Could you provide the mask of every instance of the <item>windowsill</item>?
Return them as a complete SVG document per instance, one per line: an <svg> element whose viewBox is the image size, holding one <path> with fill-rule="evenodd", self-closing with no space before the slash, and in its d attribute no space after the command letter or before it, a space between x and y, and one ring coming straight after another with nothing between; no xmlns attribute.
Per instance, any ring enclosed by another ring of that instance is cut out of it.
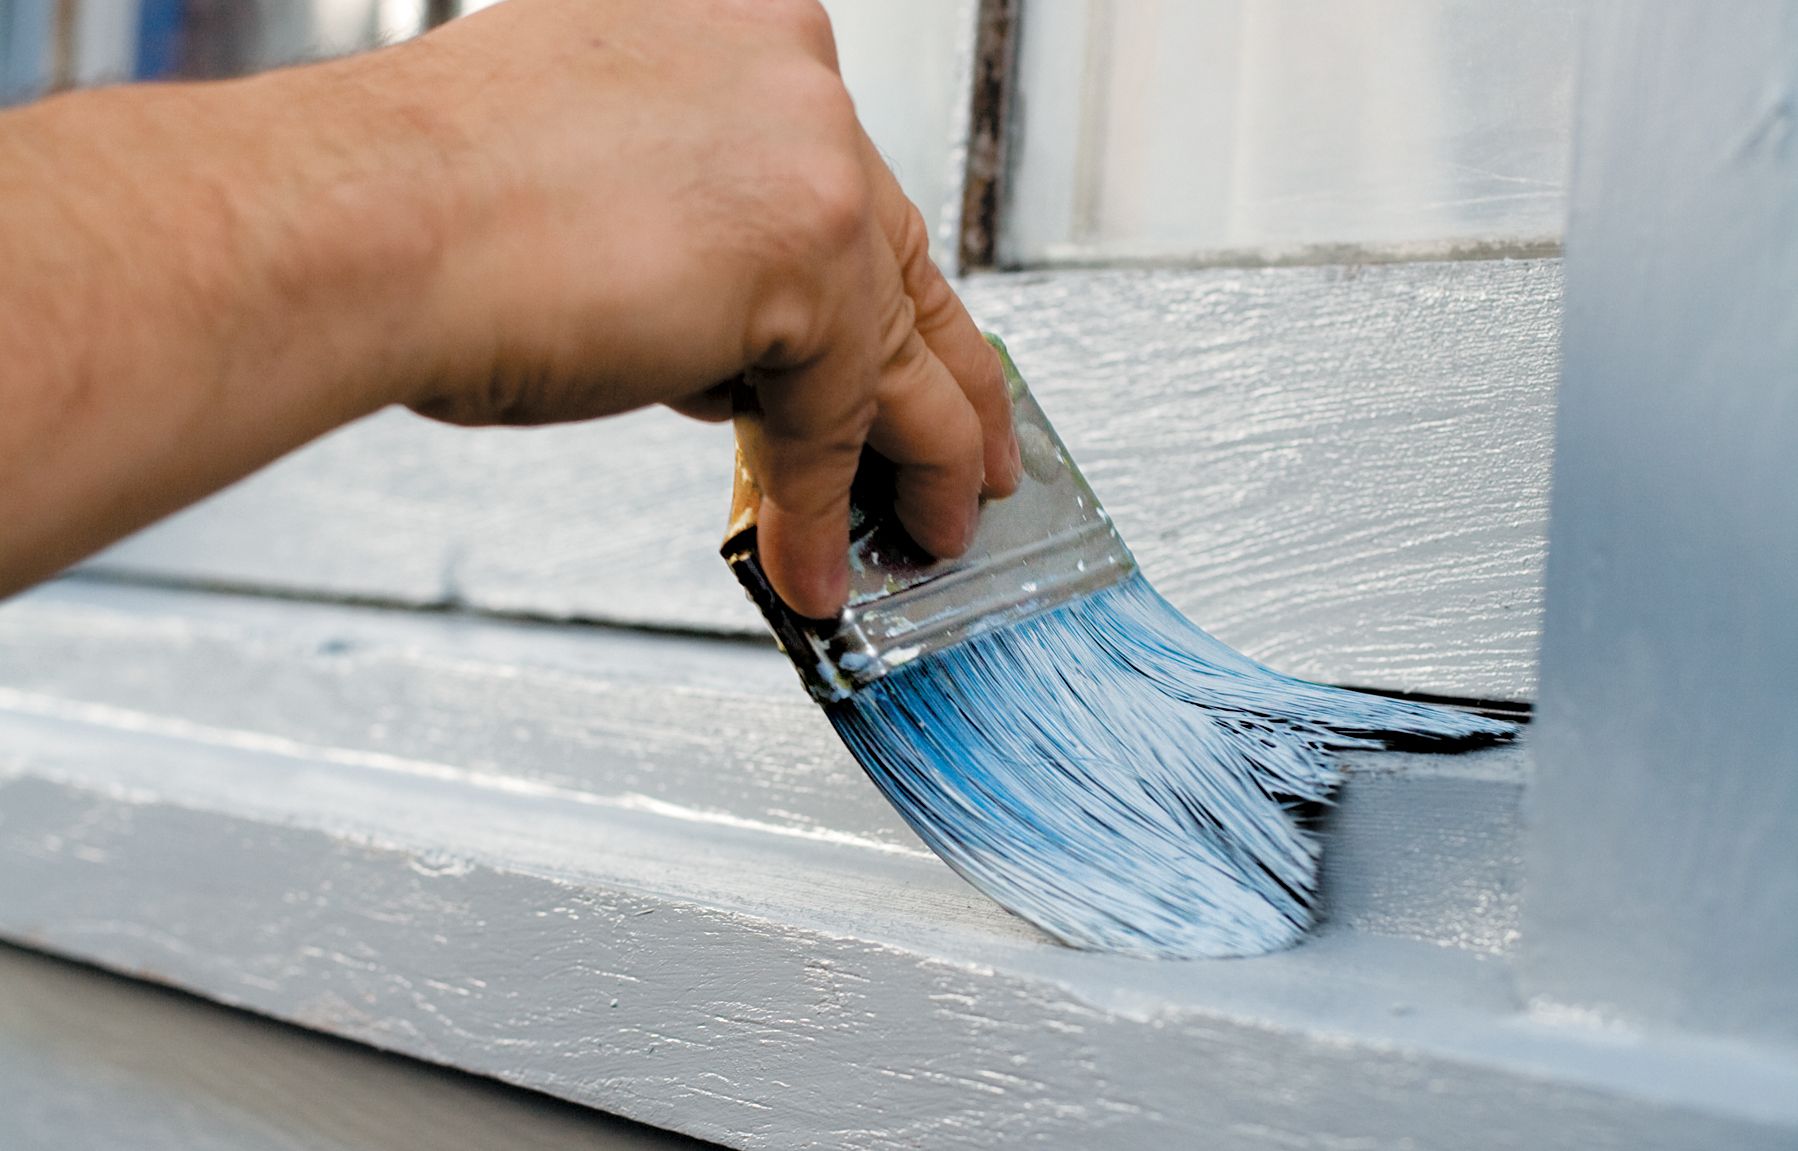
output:
<svg viewBox="0 0 1798 1151"><path fill-rule="evenodd" d="M1452 758L1385 756L1361 763L1326 827L1332 924L1294 952L1246 962L1149 963L1066 951L989 904L921 849L861 778L772 649L682 638L69 582L25 596L0 612L0 930L11 939L76 955L314 1027L734 1145L954 1145L997 1129L1077 1143L1110 1126L1119 1146L1164 1144L1182 1130L1313 1130L1377 1136L1451 1131L1461 1147L1537 1129L1497 1122L1469 1134L1467 1117L1493 1108L1528 1125L1602 1123L1621 1130L1747 1145L1756 1123L1798 1121L1798 1067L1686 1038L1630 1039L1627 1058L1615 1057L1616 1033L1533 1017L1513 1002L1506 951L1515 935L1516 806L1526 753L1513 749Z"/></svg>

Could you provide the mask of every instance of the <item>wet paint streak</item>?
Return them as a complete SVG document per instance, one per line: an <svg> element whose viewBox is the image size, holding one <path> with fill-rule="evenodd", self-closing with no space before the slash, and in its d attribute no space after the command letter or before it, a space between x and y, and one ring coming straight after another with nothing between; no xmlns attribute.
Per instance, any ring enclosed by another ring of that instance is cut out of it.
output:
<svg viewBox="0 0 1798 1151"><path fill-rule="evenodd" d="M1291 945L1310 923L1317 880L1317 843L1292 815L1294 804L1323 802L1341 779L1329 753L1394 744L1456 746L1510 739L1514 726L1474 714L1320 686L1277 673L1227 647L1180 615L1139 575L1089 597L918 660L827 710L837 730L868 774L923 840L971 883L1009 909L1073 947L1156 957L1249 956Z"/></svg>

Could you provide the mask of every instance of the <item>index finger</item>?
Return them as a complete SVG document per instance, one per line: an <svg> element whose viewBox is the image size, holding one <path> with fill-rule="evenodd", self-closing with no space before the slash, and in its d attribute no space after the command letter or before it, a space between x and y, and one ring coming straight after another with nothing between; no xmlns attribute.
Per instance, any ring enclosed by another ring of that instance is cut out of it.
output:
<svg viewBox="0 0 1798 1151"><path fill-rule="evenodd" d="M954 378L972 406L981 424L985 495L1002 498L1015 492L1023 471L1013 427L1012 406L1001 363L949 283L929 255L929 229L919 209L908 198L864 132L862 144L874 182L874 206L879 225L898 262L905 293L914 302L914 325L923 342Z"/></svg>

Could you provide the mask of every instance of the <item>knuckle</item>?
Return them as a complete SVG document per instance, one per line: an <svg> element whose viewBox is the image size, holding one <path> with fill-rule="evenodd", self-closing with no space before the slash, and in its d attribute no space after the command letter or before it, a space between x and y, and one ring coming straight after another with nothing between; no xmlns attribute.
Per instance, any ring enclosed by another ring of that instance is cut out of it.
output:
<svg viewBox="0 0 1798 1151"><path fill-rule="evenodd" d="M828 12L820 0L759 0L757 7L761 15L770 22L790 32L812 47L828 46L834 53L834 34Z"/></svg>
<svg viewBox="0 0 1798 1151"><path fill-rule="evenodd" d="M982 340L978 346L978 353L965 381L971 397L984 414L1009 431L1012 418L1012 402L1006 385L1003 367L996 352Z"/></svg>
<svg viewBox="0 0 1798 1151"><path fill-rule="evenodd" d="M819 325L817 310L800 291L784 290L772 294L758 305L749 323L743 360L757 368L769 371L783 370L809 357L816 343Z"/></svg>
<svg viewBox="0 0 1798 1151"><path fill-rule="evenodd" d="M921 210L909 202L896 239L895 251L909 293L916 302L916 320L921 329L932 331L947 328L961 317L959 301L947 279L939 272L930 256L931 232Z"/></svg>
<svg viewBox="0 0 1798 1151"><path fill-rule="evenodd" d="M898 292L882 318L879 344L882 362L889 370L908 378L914 372L922 371L926 365L927 348L917 329L917 304L907 293Z"/></svg>
<svg viewBox="0 0 1798 1151"><path fill-rule="evenodd" d="M933 333L953 331L962 316L959 301L947 281L939 276L919 281L914 293L916 323L921 330Z"/></svg>
<svg viewBox="0 0 1798 1151"><path fill-rule="evenodd" d="M850 248L865 234L872 218L872 197L870 183L860 164L848 155L836 155L813 162L802 177L806 204L804 226L813 246L827 252L837 252Z"/></svg>
<svg viewBox="0 0 1798 1151"><path fill-rule="evenodd" d="M901 224L895 251L901 267L911 269L929 261L930 230L921 210L916 204L908 201Z"/></svg>
<svg viewBox="0 0 1798 1151"><path fill-rule="evenodd" d="M856 152L861 126L854 99L840 75L831 69L821 67L805 70L798 92L815 122L833 146L853 156Z"/></svg>
<svg viewBox="0 0 1798 1151"><path fill-rule="evenodd" d="M781 97L794 119L807 128L797 141L771 155L761 200L785 245L801 260L836 252L859 240L875 223L875 186L860 153L861 132L852 101L840 77L823 67L801 69L783 77Z"/></svg>
<svg viewBox="0 0 1798 1151"><path fill-rule="evenodd" d="M983 451L984 447L984 431L978 416L970 405L961 405L956 410L949 433L952 443L957 447L956 457L962 471L978 485L984 471Z"/></svg>

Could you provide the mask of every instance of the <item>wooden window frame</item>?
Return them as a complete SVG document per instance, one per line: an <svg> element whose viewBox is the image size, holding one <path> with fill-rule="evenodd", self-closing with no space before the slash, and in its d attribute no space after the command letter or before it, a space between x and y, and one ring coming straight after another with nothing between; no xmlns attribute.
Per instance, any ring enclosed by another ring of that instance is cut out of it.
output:
<svg viewBox="0 0 1798 1151"><path fill-rule="evenodd" d="M990 1146L994 1137L1071 1146L1168 1147L1199 1132L1243 1148L1330 1138L1354 1145L1787 1146L1798 1128L1798 1061L1779 1027L1709 1033L1702 1016L1656 1011L1662 984L1635 980L1621 1020L1592 1014L1579 918L1615 888L1580 884L1532 952L1533 900L1584 860L1568 807L1527 821L1538 757L1559 782L1580 778L1566 711L1556 740L1470 756L1357 758L1339 806L1318 816L1326 847L1326 928L1300 949L1262 960L1156 964L1052 946L955 880L873 795L739 606L696 592L711 543L703 505L724 502L724 476L692 462L722 447L700 430L646 416L583 431L439 433L386 416L347 431L0 611L0 924L4 937L184 987L227 1003L734 1146ZM1249 650L1335 682L1516 702L1533 700L1561 295L1558 259L1405 265L980 274L962 282L977 317L1008 335L1150 571L1193 616ZM567 503L496 512L485 491L532 475L622 484L626 514ZM1258 551L1220 532L1230 492L1255 491L1244 461L1272 471ZM1399 461L1423 459L1407 490L1437 492L1424 522L1366 503ZM1622 48L1596 54L1603 91L1632 92L1661 78ZM1617 7L1597 18L1630 45L1694 29ZM1790 154L1747 144L1747 183L1790 173ZM1370 551L1362 568L1318 565L1348 524ZM1651 842L1606 819L1601 839L1636 859ZM1760 73L1706 75L1737 94L1780 67L1755 56ZM1739 14L1717 35L1752 42L1760 16ZM521 538L548 552L534 577L516 564ZM1755 840L1756 860L1777 875L1776 840ZM1635 777L1622 759L1595 778L1621 786ZM1781 938L1761 933L1745 952L1763 959ZM1574 658L1557 675L1603 677Z"/></svg>

